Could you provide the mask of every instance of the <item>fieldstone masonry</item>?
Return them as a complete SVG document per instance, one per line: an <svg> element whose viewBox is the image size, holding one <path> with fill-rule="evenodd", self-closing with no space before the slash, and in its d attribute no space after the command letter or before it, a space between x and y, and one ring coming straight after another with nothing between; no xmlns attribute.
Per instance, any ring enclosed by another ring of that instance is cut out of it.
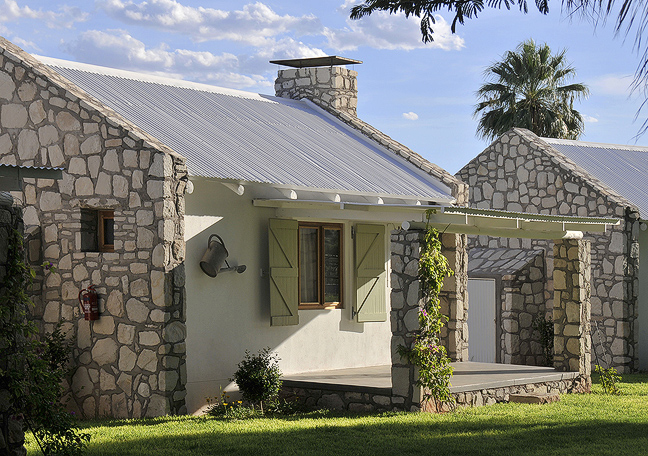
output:
<svg viewBox="0 0 648 456"><path fill-rule="evenodd" d="M392 276L391 311L392 337L392 402L398 401L403 410L420 410L423 395L421 389L414 384L417 378L416 368L401 358L397 350L400 345L410 347L419 328L418 314L422 301L422 294L419 286L418 271L418 263L420 256L420 244L425 236L423 231L394 231L391 236L392 250ZM466 239L465 235L442 234L442 254L448 258L450 266L455 272L454 276L446 279L441 296L441 311L450 318L442 334L442 338L452 361L467 361L468 343L467 319L468 315L467 284L467 269L468 259L466 249Z"/></svg>
<svg viewBox="0 0 648 456"><path fill-rule="evenodd" d="M356 117L357 99L357 72L349 69L337 66L329 67L289 69L279 70L275 85L276 96L286 98L297 99L306 98L318 102L321 106L344 112Z"/></svg>
<svg viewBox="0 0 648 456"><path fill-rule="evenodd" d="M555 241L554 248L554 307L553 311L554 331L554 368L563 371L576 371L585 376L589 376L591 372L591 345L590 330L591 306L590 302L591 272L590 245L589 241L569 240Z"/></svg>
<svg viewBox="0 0 648 456"><path fill-rule="evenodd" d="M629 372L636 368L637 362L634 324L637 312L638 278L638 213L629 202L607 186L588 174L558 151L529 131L521 129L513 129L498 139L456 174L469 186L471 206L521 212L589 217L607 217L621 219L621 225L612 227L605 234L585 236L591 243L591 317L604 331L604 346L609 355L599 357L612 359L612 365L622 372ZM470 236L469 247L545 249L546 273L548 278L545 289L545 301L548 309L553 307L554 284L552 279L554 264L553 241L498 238L483 236Z"/></svg>
<svg viewBox="0 0 648 456"><path fill-rule="evenodd" d="M26 228L39 227L40 255L55 264L59 272L41 275L40 290L34 298L36 303L35 316L44 331L50 331L59 320L75 343L73 355L75 367L69 385L70 407L86 417L105 416L128 417L153 416L184 412L186 374L185 359L184 270L184 190L188 175L184 159L4 39L0 39L0 163L17 165L64 167L63 180L25 179L21 197L27 206L24 215ZM114 211L115 232L114 253L81 251L81 209L110 209ZM100 294L101 318L96 321L84 321L77 299L79 291L93 284Z"/></svg>

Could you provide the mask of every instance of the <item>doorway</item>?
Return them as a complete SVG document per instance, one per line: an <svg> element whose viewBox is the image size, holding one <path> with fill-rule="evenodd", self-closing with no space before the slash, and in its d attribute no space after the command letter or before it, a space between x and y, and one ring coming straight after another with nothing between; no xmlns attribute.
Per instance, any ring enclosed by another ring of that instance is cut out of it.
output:
<svg viewBox="0 0 648 456"><path fill-rule="evenodd" d="M469 306L468 323L469 339L468 360L476 362L496 363L496 328L497 324L496 313L496 279L474 278L468 278L468 284Z"/></svg>

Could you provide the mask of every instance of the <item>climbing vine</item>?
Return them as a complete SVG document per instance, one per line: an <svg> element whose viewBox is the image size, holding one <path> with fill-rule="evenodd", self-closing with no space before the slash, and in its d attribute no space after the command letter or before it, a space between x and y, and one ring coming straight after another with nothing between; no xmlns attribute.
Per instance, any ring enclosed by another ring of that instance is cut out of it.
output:
<svg viewBox="0 0 648 456"><path fill-rule="evenodd" d="M73 422L73 418L65 409L60 400L63 392L62 383L67 373L66 367L71 349L59 325L51 334L38 339L36 326L28 317L28 308L33 305L27 294L35 276L34 271L25 262L22 233L14 229L9 234L6 270L3 286L0 295L0 347L5 355L0 365L0 389L8 391L10 396L8 412L14 416L22 417L37 441L44 455L78 455L82 453L89 439L89 434L79 433ZM43 264L45 268L51 270L53 265Z"/></svg>
<svg viewBox="0 0 648 456"><path fill-rule="evenodd" d="M450 379L453 372L447 352L441 341L441 331L444 325L448 321L448 317L442 314L439 297L445 278L454 274L448 263L447 259L441 254L441 243L437 229L427 226L421 250L419 264L419 279L423 297L423 303L419 310L419 328L411 348L399 346L399 354L419 368L418 386L423 387L424 393L424 400L433 402L438 412L442 404L453 403L454 399L450 392ZM428 211L428 221L432 212Z"/></svg>

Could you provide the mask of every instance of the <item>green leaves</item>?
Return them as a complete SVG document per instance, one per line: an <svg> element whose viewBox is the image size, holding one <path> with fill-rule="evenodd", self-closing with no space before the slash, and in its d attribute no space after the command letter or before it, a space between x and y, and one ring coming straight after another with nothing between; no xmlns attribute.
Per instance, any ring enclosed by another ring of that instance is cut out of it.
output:
<svg viewBox="0 0 648 456"><path fill-rule="evenodd" d="M616 384L621 381L621 377L613 366L607 369L603 369L599 364L595 365L595 370L600 376L600 382L603 389L606 394L616 395L620 395L621 393Z"/></svg>
<svg viewBox="0 0 648 456"><path fill-rule="evenodd" d="M434 14L441 11L447 11L454 14L451 26L452 34L456 32L457 23L464 25L464 20L475 18L486 8L493 8L498 9L503 7L507 9L517 6L521 12L528 12L527 0L420 0L416 1L400 0L368 0L351 8L350 19L359 19L378 11L386 11L392 14L402 12L407 17L414 16L421 19L420 25L423 43L432 42L434 31L432 26L435 22ZM535 0L538 10L543 14L547 14L549 10L548 5L548 0Z"/></svg>
<svg viewBox="0 0 648 456"><path fill-rule="evenodd" d="M567 64L564 50L553 56L547 44L537 46L533 39L520 43L515 51L508 51L500 61L487 68L485 74L487 80L476 93L479 99L474 112L475 116L481 114L476 134L484 138L494 139L515 127L528 129L540 136L567 139L578 139L584 131L584 123L581 115L573 106L574 101L588 96L590 90L583 84L578 83L566 84L576 73L575 69Z"/></svg>
<svg viewBox="0 0 648 456"><path fill-rule="evenodd" d="M240 362L232 380L236 382L245 400L255 404L260 404L263 412L263 402L275 398L278 394L281 388L282 383L280 379L282 374L278 365L278 358L276 354L272 354L270 348L266 347L257 354L253 355L247 350L246 350L244 359Z"/></svg>
<svg viewBox="0 0 648 456"><path fill-rule="evenodd" d="M448 317L442 314L439 297L445 278L454 274L447 260L441 253L442 244L437 229L429 228L426 232L421 249L419 263L419 280L425 303L419 308L419 329L411 348L400 345L397 352L412 364L419 367L419 377L416 384L424 388L424 400L433 400L437 408L444 403L453 403L454 399L449 389L453 370L446 349L442 344L441 337L441 331L444 325L448 321Z"/></svg>
<svg viewBox="0 0 648 456"><path fill-rule="evenodd" d="M24 261L23 236L15 229L10 235L6 268L7 272L0 295L0 348L5 355L0 364L0 386L9 391L11 395L11 414L22 415L38 442L44 455L55 455L76 456L82 454L89 439L88 434L78 432L72 418L60 401L63 391L62 383L67 374L67 363L71 350L69 343L58 325L52 333L41 338L37 337L38 332L34 324L28 318L28 308L33 305L27 293L35 276L35 272Z"/></svg>

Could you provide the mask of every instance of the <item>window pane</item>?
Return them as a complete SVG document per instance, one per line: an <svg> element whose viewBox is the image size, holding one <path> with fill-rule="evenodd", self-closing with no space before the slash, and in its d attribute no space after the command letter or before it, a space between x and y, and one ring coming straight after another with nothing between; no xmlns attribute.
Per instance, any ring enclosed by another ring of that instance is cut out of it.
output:
<svg viewBox="0 0 648 456"><path fill-rule="evenodd" d="M114 218L104 218L103 221L104 226L103 227L103 232L104 236L103 243L107 245L114 245Z"/></svg>
<svg viewBox="0 0 648 456"><path fill-rule="evenodd" d="M340 240L341 231L336 229L324 229L324 252L325 300L326 303L333 303L340 302L340 259L341 255L340 248L341 243Z"/></svg>
<svg viewBox="0 0 648 456"><path fill-rule="evenodd" d="M88 252L98 252L98 241L97 237L98 229L98 211L91 209L81 209L80 213L81 217L80 220L81 226L80 230L81 234L81 251Z"/></svg>
<svg viewBox="0 0 648 456"><path fill-rule="evenodd" d="M318 228L300 228L300 290L302 303L315 303L319 302L318 293L318 266L319 262L318 233Z"/></svg>

